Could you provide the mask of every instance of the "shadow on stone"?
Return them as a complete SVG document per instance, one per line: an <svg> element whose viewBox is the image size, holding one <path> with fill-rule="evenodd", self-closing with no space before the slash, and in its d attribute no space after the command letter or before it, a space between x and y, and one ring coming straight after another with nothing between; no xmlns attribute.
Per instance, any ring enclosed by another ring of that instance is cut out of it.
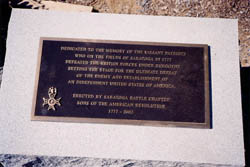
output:
<svg viewBox="0 0 250 167"><path fill-rule="evenodd" d="M10 18L11 10L10 6L9 5L9 1L7 0L1 0L0 3L0 67L4 65L5 54L6 50L6 45L7 33L8 23Z"/></svg>

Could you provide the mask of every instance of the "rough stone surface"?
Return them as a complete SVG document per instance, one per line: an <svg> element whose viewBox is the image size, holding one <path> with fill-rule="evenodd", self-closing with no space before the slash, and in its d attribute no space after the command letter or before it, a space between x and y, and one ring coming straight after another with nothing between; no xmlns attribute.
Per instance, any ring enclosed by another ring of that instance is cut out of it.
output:
<svg viewBox="0 0 250 167"><path fill-rule="evenodd" d="M174 162L152 161L141 161L133 160L109 159L89 158L83 157L85 158L73 157L54 157L42 156L36 157L38 156L32 156L18 155L0 154L0 163L5 167L39 167L43 166L48 167L99 167L142 167L140 166L147 167L194 167L192 166L201 167L215 167L215 166L216 165L208 164L196 164L190 163ZM226 165L225 165L217 165L216 167L230 167ZM229 166L231 167L235 167L237 166Z"/></svg>

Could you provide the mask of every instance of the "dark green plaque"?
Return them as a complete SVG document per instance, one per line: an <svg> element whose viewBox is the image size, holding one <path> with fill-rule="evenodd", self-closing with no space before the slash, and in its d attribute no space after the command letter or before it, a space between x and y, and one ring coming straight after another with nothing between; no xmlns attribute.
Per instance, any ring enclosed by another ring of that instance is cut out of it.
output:
<svg viewBox="0 0 250 167"><path fill-rule="evenodd" d="M130 124L137 125L172 126L206 128L210 128L209 61L208 46L195 44L181 44L142 42L102 40L85 40L53 38L41 38L36 81L32 116L32 120L65 121L100 123Z"/></svg>

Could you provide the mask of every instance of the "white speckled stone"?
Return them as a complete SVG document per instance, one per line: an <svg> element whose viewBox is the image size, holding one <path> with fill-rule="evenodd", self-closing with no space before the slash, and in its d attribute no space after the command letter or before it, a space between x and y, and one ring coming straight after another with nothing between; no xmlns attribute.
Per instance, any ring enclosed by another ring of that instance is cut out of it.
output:
<svg viewBox="0 0 250 167"><path fill-rule="evenodd" d="M0 153L36 155L91 157L100 158L127 159L148 160L171 161L181 163L185 162L244 166L244 156L242 118L240 98L240 84L238 44L238 31L237 20L226 19L194 18L155 16L144 16L101 14L93 14L69 13L49 11L38 11L13 9L9 29L7 44L7 52L0 97ZM206 129L177 128L115 125L69 123L45 122L30 122L37 59L39 42L39 37L60 37L69 38L100 39L180 43L189 43L208 44L211 48L213 129Z"/></svg>

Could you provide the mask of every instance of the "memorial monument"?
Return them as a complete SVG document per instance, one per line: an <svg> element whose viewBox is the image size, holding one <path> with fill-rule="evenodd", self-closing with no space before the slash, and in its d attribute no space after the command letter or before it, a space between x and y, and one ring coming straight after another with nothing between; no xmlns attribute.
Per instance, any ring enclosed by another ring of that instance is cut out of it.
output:
<svg viewBox="0 0 250 167"><path fill-rule="evenodd" d="M244 152L242 124L238 45L238 33L237 20L223 19L175 18L177 17L99 14L87 14L41 11L20 10L14 9L10 20L7 47L7 52L0 98L0 120L1 124L0 153L35 155L68 156L122 159L153 160L186 163L198 163L218 165L244 166Z"/></svg>

